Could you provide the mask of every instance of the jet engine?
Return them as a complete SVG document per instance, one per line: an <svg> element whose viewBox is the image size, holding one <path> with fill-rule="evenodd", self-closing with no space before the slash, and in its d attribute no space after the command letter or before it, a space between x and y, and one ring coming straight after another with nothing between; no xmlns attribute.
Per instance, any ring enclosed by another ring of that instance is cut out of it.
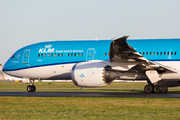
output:
<svg viewBox="0 0 180 120"><path fill-rule="evenodd" d="M71 74L72 79L75 85L82 87L100 87L109 85L114 79L120 76L118 72L112 70L111 68L112 67L108 65L107 62L97 60L93 60L91 61L83 62L75 64L72 69Z"/></svg>

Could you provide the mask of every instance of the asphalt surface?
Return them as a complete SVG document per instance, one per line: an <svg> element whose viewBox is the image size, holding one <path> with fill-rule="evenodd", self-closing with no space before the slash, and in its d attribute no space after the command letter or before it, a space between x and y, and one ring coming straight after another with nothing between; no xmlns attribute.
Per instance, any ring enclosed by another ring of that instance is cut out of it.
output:
<svg viewBox="0 0 180 120"><path fill-rule="evenodd" d="M153 94L137 93L130 93L114 92L0 92L0 96L20 96L37 97L138 97L147 98L151 97L158 98L180 98L180 94L174 94L170 93L162 94Z"/></svg>

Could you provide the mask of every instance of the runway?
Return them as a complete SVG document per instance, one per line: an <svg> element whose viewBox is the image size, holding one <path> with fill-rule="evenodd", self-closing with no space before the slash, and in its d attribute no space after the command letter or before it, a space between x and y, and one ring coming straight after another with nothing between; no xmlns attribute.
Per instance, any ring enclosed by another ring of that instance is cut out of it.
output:
<svg viewBox="0 0 180 120"><path fill-rule="evenodd" d="M164 94L153 94L137 93L130 93L114 92L0 92L0 96L18 96L39 97L134 97L151 98L180 98L180 94L174 94L170 93Z"/></svg>

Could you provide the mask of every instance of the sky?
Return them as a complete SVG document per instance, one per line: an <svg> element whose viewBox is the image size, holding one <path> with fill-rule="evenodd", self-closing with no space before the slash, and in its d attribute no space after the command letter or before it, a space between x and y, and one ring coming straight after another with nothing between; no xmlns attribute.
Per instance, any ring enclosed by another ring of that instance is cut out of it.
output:
<svg viewBox="0 0 180 120"><path fill-rule="evenodd" d="M84 40L89 39L93 40L97 38L98 40L115 38L124 36L125 35L130 35L129 39L138 39L143 38L147 39L160 38L180 38L180 0L0 0L0 64L4 64L15 51L21 48L30 44L46 41L65 40Z"/></svg>

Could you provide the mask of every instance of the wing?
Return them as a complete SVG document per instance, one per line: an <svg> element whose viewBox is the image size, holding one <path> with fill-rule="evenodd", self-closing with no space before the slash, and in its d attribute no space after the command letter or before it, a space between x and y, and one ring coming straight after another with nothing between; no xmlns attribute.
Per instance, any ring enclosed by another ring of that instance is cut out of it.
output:
<svg viewBox="0 0 180 120"><path fill-rule="evenodd" d="M112 42L110 48L110 57L109 59L112 63L113 61L116 62L137 62L137 65L134 67L132 68L134 69L146 71L149 70L157 70L157 71L162 73L165 72L171 72L176 73L177 71L176 69L166 66L163 65L149 60L144 57L135 50L128 44L126 40L129 36L125 36L120 38L119 38L113 41Z"/></svg>

